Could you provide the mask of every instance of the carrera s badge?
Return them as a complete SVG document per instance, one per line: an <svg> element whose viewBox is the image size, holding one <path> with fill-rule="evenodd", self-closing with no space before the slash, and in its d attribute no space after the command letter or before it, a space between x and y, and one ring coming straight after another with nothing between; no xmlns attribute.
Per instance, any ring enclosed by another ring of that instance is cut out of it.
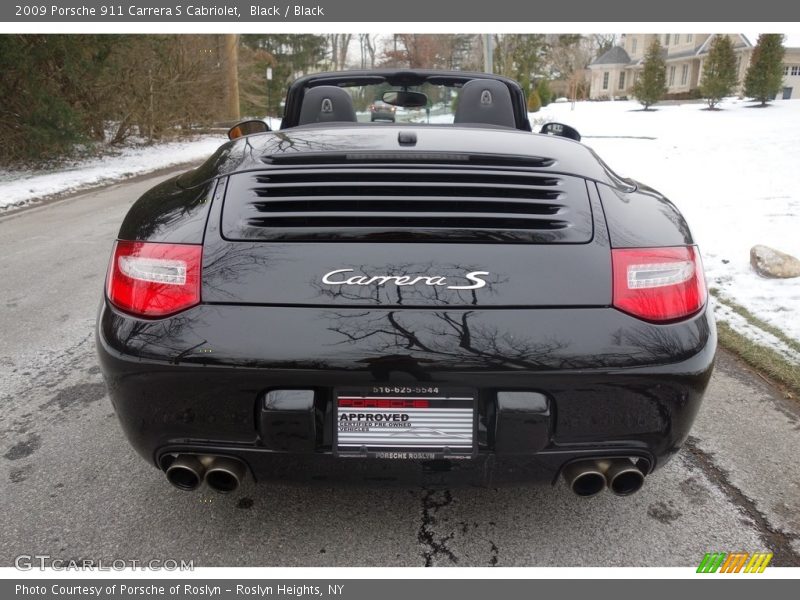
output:
<svg viewBox="0 0 800 600"><path fill-rule="evenodd" d="M421 283L431 286L441 286L453 290L470 290L482 288L487 283L483 277L488 276L490 272L478 271L466 273L463 277L471 283L464 285L448 284L448 278L443 276L403 275L399 276L381 275L374 276L358 275L346 276L347 273L352 273L354 269L338 269L326 273L322 278L322 282L329 285L357 285L361 286L374 285L384 285L388 283L392 283L398 286L409 286Z"/></svg>

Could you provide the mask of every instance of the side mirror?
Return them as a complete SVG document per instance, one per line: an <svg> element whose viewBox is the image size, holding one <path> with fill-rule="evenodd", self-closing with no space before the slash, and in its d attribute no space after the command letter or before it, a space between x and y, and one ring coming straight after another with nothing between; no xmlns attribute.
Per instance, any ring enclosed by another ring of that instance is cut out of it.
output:
<svg viewBox="0 0 800 600"><path fill-rule="evenodd" d="M241 137L254 134L267 132L271 131L267 123L261 120L254 119L240 122L233 126L227 133L229 140L234 140Z"/></svg>
<svg viewBox="0 0 800 600"><path fill-rule="evenodd" d="M540 131L541 134L552 135L569 138L579 142L581 140L581 136L575 128L564 124L552 122L543 125Z"/></svg>
<svg viewBox="0 0 800 600"><path fill-rule="evenodd" d="M422 108L428 106L428 98L426 94L420 92L406 91L386 91L382 97L382 101L389 105L407 108Z"/></svg>

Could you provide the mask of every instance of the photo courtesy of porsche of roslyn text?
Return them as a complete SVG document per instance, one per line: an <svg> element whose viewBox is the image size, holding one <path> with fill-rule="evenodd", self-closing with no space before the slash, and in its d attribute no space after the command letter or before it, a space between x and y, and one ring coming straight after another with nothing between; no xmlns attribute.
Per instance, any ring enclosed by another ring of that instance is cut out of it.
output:
<svg viewBox="0 0 800 600"><path fill-rule="evenodd" d="M800 143L800 36L778 33L628 33L603 34L134 34L93 36L9 33L1 35L0 234L3 485L6 509L0 517L0 563L20 569L19 557L46 554L50 565L79 556L94 561L211 566L671 566L709 572L800 567L800 403L800 245L800 200L794 175ZM363 523L381 527L373 542L363 538Z"/></svg>

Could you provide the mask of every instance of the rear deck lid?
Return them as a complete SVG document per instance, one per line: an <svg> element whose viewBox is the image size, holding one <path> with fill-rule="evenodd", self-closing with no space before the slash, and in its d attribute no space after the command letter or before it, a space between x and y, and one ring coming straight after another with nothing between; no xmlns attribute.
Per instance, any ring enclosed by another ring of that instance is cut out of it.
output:
<svg viewBox="0 0 800 600"><path fill-rule="evenodd" d="M203 301L266 304L408 306L586 306L609 305L611 297L610 256L605 235L595 235L603 221L596 219L596 189L583 178L535 169L546 166L546 158L454 154L431 156L412 153L350 155L325 154L284 156L261 170L236 173L228 177L219 227L210 229L205 243Z"/></svg>
<svg viewBox="0 0 800 600"><path fill-rule="evenodd" d="M231 176L225 199L222 224L222 237L231 240L293 241L418 242L586 243L593 237L591 210L585 182L582 178L530 170L548 163L546 158L404 152L398 153L291 155L276 156L269 170L242 173Z"/></svg>

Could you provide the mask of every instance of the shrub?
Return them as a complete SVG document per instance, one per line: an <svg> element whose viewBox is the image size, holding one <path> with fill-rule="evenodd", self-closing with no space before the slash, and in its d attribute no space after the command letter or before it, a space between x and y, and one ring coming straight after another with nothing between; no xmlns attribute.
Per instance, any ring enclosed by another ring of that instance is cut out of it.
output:
<svg viewBox="0 0 800 600"><path fill-rule="evenodd" d="M527 104L529 112L537 112L542 108L542 103L539 95L537 90L533 90L529 95Z"/></svg>
<svg viewBox="0 0 800 600"><path fill-rule="evenodd" d="M541 79L537 85L536 92L538 93L541 103L542 107L549 105L552 100L552 93L550 88L549 83L546 79Z"/></svg>

